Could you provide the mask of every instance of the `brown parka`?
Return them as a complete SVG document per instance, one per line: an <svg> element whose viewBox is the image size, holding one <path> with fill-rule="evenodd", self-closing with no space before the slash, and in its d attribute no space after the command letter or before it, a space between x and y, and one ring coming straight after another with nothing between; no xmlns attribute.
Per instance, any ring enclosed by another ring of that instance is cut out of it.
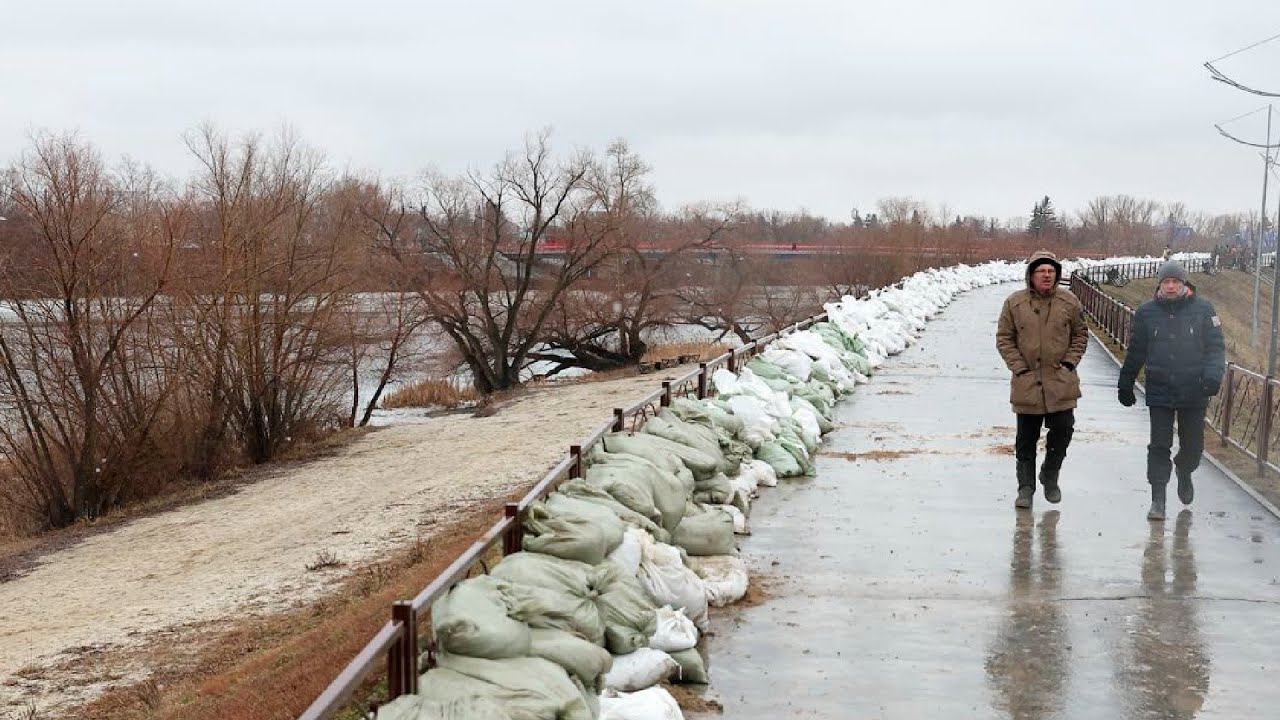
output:
<svg viewBox="0 0 1280 720"><path fill-rule="evenodd" d="M1079 379L1076 369L1087 347L1088 333L1079 299L1072 293L1056 284L1048 293L1041 294L1032 289L1031 276L1036 267L1047 262L1055 268L1059 280L1062 274L1061 265L1052 253L1040 249L1029 258L1026 273L1026 288L1013 293L1005 301L1000 314L996 336L996 346L1011 373L1010 402L1014 412L1020 414L1046 414L1075 408L1081 395Z"/></svg>

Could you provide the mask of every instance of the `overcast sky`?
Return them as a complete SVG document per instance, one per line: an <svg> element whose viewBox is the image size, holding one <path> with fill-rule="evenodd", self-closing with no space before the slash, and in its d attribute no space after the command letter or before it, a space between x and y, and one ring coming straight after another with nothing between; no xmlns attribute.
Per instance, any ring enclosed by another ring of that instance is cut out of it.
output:
<svg viewBox="0 0 1280 720"><path fill-rule="evenodd" d="M1278 0L1092 0L666 1L308 0L146 0L9 0L0 7L0 161L9 162L22 151L30 129L78 130L110 158L126 154L180 178L191 169L182 134L206 120L235 135L290 125L336 166L407 178L430 166L449 172L492 165L530 131L550 125L558 149L599 148L621 136L654 168L653 180L664 206L739 198L757 207L809 211L840 220L886 196L909 196L960 213L1009 217L1029 214L1033 201L1048 193L1060 210L1075 210L1096 195L1122 193L1214 211L1258 210L1262 169L1259 153L1220 138L1212 125L1264 106L1267 101L1212 81L1200 64L1280 32ZM1280 92L1279 40L1222 61L1219 68L1247 84ZM1265 113L1228 125L1237 134L1262 141Z"/></svg>

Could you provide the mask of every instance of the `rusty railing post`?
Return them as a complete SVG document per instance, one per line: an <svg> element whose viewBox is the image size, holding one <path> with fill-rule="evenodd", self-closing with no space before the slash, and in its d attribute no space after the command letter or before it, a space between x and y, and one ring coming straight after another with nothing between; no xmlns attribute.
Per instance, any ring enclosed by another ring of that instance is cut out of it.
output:
<svg viewBox="0 0 1280 720"><path fill-rule="evenodd" d="M582 449L581 445L571 445L569 452L573 462L569 469L569 478L579 478L583 476L583 466Z"/></svg>
<svg viewBox="0 0 1280 720"><path fill-rule="evenodd" d="M522 549L522 529L520 519L519 503L507 503L504 507L504 517L513 519L512 524L504 534L503 543L503 555L510 555Z"/></svg>
<svg viewBox="0 0 1280 720"><path fill-rule="evenodd" d="M1257 446L1256 451L1257 465L1256 469L1259 477L1263 476L1267 455L1267 446L1269 438L1273 393L1272 383L1273 377L1269 376L1264 379L1260 409L1260 416L1257 429Z"/></svg>
<svg viewBox="0 0 1280 720"><path fill-rule="evenodd" d="M1233 378L1234 363L1228 363L1226 367L1225 384L1223 399L1224 407L1220 431L1221 443L1222 448L1228 446L1229 442L1232 417L1232 406L1234 397Z"/></svg>
<svg viewBox="0 0 1280 720"><path fill-rule="evenodd" d="M391 612L393 622L402 625L403 633L399 641L388 650L388 682L390 699L417 692L417 628L416 615L410 602L406 601L397 601L392 604Z"/></svg>
<svg viewBox="0 0 1280 720"><path fill-rule="evenodd" d="M670 406L672 401L671 382L669 381L661 381L662 393L660 400L660 406L665 408Z"/></svg>
<svg viewBox="0 0 1280 720"><path fill-rule="evenodd" d="M737 372L737 349L731 349L726 363L728 371L735 373Z"/></svg>
<svg viewBox="0 0 1280 720"><path fill-rule="evenodd" d="M697 394L699 399L705 399L707 395L708 380L707 363L703 362L698 364L700 369L697 382Z"/></svg>
<svg viewBox="0 0 1280 720"><path fill-rule="evenodd" d="M625 426L624 421L624 410L621 408L613 408L614 422L612 428L613 432L622 432Z"/></svg>

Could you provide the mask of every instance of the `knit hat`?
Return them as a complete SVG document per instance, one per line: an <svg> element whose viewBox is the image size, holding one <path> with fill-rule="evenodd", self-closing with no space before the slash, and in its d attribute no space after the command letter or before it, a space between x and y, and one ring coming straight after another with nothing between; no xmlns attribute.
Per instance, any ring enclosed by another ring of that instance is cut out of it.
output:
<svg viewBox="0 0 1280 720"><path fill-rule="evenodd" d="M1159 281L1171 278L1176 279L1184 283L1187 281L1187 275L1184 267L1178 262L1174 260L1167 260L1161 266L1159 270L1158 277Z"/></svg>

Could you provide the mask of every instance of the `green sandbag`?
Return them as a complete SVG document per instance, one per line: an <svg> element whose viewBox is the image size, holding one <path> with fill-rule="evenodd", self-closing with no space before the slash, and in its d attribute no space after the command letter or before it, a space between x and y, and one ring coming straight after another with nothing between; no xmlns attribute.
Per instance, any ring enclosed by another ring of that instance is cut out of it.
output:
<svg viewBox="0 0 1280 720"><path fill-rule="evenodd" d="M490 572L493 577L519 584L530 585L569 594L579 598L592 599L597 595L595 566L575 561L557 558L539 553L517 552L503 558Z"/></svg>
<svg viewBox="0 0 1280 720"><path fill-rule="evenodd" d="M612 668L613 656L601 646L585 640L567 632L550 629L532 629L531 633L532 639L530 655L551 661L562 667L572 676L578 679L584 687L595 688L600 676Z"/></svg>
<svg viewBox="0 0 1280 720"><path fill-rule="evenodd" d="M791 418L781 418L779 422L780 430L776 437L778 441L795 459L800 466L804 475L814 475L815 469L811 457L801 437L801 431L797 421Z"/></svg>
<svg viewBox="0 0 1280 720"><path fill-rule="evenodd" d="M673 534L672 543L693 556L720 555L736 554L732 517L726 512L691 502L681 523Z"/></svg>
<svg viewBox="0 0 1280 720"><path fill-rule="evenodd" d="M509 609L501 595L483 577L462 581L433 603L431 614L433 632L440 647L447 652L483 658L509 658L527 655L530 647L530 631L527 625L508 616Z"/></svg>
<svg viewBox="0 0 1280 720"><path fill-rule="evenodd" d="M835 426L826 416L807 399L800 396L792 396L790 399L790 404L793 410L798 410L801 408L808 408L814 412L821 433L825 434L831 432Z"/></svg>
<svg viewBox="0 0 1280 720"><path fill-rule="evenodd" d="M661 437L701 451L712 457L720 458L717 467L720 472L733 474L737 472L737 466L721 452L720 444L713 429L694 424L684 422L673 412L665 408L655 417L648 420L643 428L643 432Z"/></svg>
<svg viewBox="0 0 1280 720"><path fill-rule="evenodd" d="M439 658L439 670L431 670L423 676L424 684L434 672L449 671L487 686L495 699L502 703L513 720L593 720L590 709L580 691L563 668L548 660L532 657L491 660L441 654Z"/></svg>
<svg viewBox="0 0 1280 720"><path fill-rule="evenodd" d="M717 405L712 400L694 400L687 398L677 398L672 401L671 410L687 422L697 422L703 425L702 416L708 418L712 426L724 430L734 437L740 435L744 427L741 419Z"/></svg>
<svg viewBox="0 0 1280 720"><path fill-rule="evenodd" d="M709 680L703 659L696 647L681 651L668 653L672 659L676 661L679 666L677 674L673 677L673 681L679 684L708 684Z"/></svg>
<svg viewBox="0 0 1280 720"><path fill-rule="evenodd" d="M557 513L548 508L544 502L536 502L528 508L524 524L527 532L523 540L523 549L594 565L599 563L621 543L624 530L622 522L598 523L590 517L572 513Z"/></svg>
<svg viewBox="0 0 1280 720"><path fill-rule="evenodd" d="M760 356L756 356L746 364L746 368L750 370L761 379L766 381L775 380L787 382L794 379L793 375L780 366Z"/></svg>
<svg viewBox="0 0 1280 720"><path fill-rule="evenodd" d="M756 453L756 457L770 465L778 477L797 477L805 474L803 467L796 459L783 445L778 439L763 441Z"/></svg>
<svg viewBox="0 0 1280 720"><path fill-rule="evenodd" d="M664 542L669 538L669 533L652 520L633 511L621 504L604 490L590 485L581 479L574 479L561 484L555 493L548 496L547 501L548 505L554 512L569 511L595 518L601 517L597 513L606 512L610 514L599 521L604 522L611 516L630 526L642 529L650 533L658 540Z"/></svg>
<svg viewBox="0 0 1280 720"><path fill-rule="evenodd" d="M511 720L511 716L496 699L489 696L456 697L450 700L442 701L416 694L401 696L377 709L376 720Z"/></svg>
<svg viewBox="0 0 1280 720"><path fill-rule="evenodd" d="M616 655L624 655L646 646L657 628L656 603L641 584L637 577L623 571L612 562L600 565L601 591L596 601L605 624L605 643L610 652Z"/></svg>
<svg viewBox="0 0 1280 720"><path fill-rule="evenodd" d="M530 629L531 636L537 630L558 630L568 632L591 643L599 644L603 642L605 627L594 597L583 597L554 589L488 576L482 579L490 584L503 599L508 609L508 615L514 620L525 623Z"/></svg>
<svg viewBox="0 0 1280 720"><path fill-rule="evenodd" d="M695 479L710 477L717 472L720 457L653 435L641 433L612 433L604 436L602 443L606 451L628 453L643 457L661 465L663 456L668 454L675 455L693 474Z"/></svg>
<svg viewBox="0 0 1280 720"><path fill-rule="evenodd" d="M598 463L587 467L584 478L588 484L603 490L632 511L659 522L663 518L655 505L652 484L647 478L639 474L636 470L618 465Z"/></svg>
<svg viewBox="0 0 1280 720"><path fill-rule="evenodd" d="M631 482L643 484L654 507L661 516L662 525L669 531L675 528L682 516L686 499L692 491L694 482L691 474L687 473L688 486L682 477L668 471L641 457L623 453L599 453L600 460L588 469L588 477L594 471L598 473L617 473L604 476L617 483L619 476Z"/></svg>
<svg viewBox="0 0 1280 720"><path fill-rule="evenodd" d="M721 472L715 476L707 480L697 482L693 496L695 502L707 504L723 504L728 503L735 493L728 477Z"/></svg>

